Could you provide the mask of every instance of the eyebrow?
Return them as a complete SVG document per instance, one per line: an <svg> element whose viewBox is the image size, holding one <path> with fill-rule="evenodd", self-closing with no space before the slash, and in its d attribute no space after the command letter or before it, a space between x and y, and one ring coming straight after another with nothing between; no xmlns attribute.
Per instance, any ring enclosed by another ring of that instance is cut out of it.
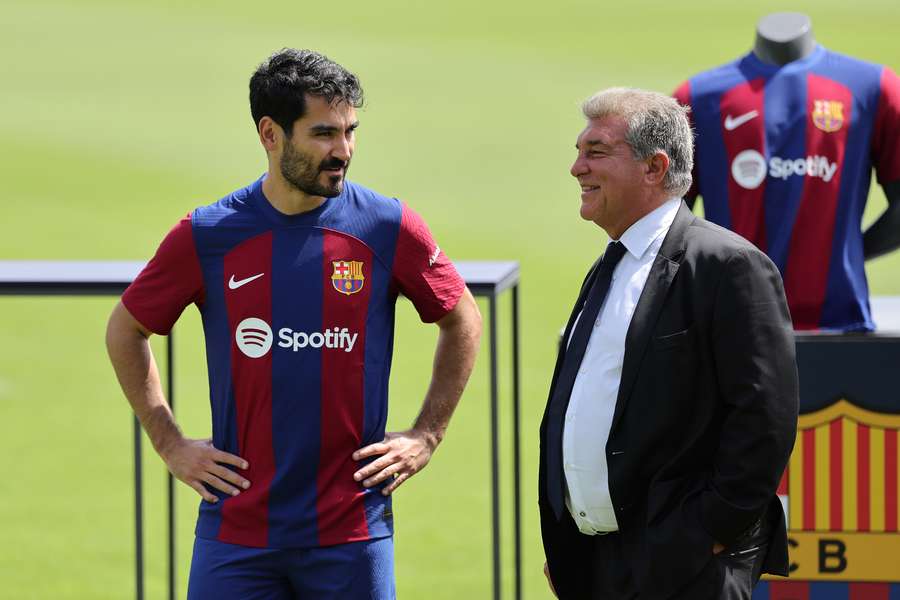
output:
<svg viewBox="0 0 900 600"><path fill-rule="evenodd" d="M599 139L589 139L582 142L580 146L576 141L575 148L580 150L581 146L588 147L595 147L599 146L608 149L612 148L612 145Z"/></svg>
<svg viewBox="0 0 900 600"><path fill-rule="evenodd" d="M310 127L310 131L314 133L319 133L332 132L339 131L339 128L333 125L325 124L317 124ZM347 129L351 131L356 129L359 125L358 121L351 123Z"/></svg>

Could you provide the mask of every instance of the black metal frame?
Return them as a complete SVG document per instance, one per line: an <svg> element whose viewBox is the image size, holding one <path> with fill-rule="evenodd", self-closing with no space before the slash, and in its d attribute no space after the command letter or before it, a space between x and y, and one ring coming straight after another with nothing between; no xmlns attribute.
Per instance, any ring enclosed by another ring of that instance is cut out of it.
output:
<svg viewBox="0 0 900 600"><path fill-rule="evenodd" d="M521 576L521 496L520 473L520 366L519 275L518 262L496 263L477 263L461 262L456 265L474 296L488 298L490 373L491 482L492 496L492 598L498 600L502 597L500 503L500 491L499 406L497 308L498 296L507 289L511 289L512 347L513 470L514 582L514 599L521 600L522 595Z"/></svg>
<svg viewBox="0 0 900 600"><path fill-rule="evenodd" d="M456 265L474 296L487 298L489 317L492 521L493 599L501 599L500 504L500 489L499 406L497 309L498 295L511 288L512 334L512 375L514 546L514 598L521 600L521 517L520 454L520 387L519 268L517 262L461 262ZM0 261L0 295L49 295L72 296L120 295L140 271L145 263L128 261ZM142 433L139 421L133 417L134 486L135 496L135 593L138 600L144 600L144 522L143 500ZM176 567L174 478L167 473L168 595L169 600L175 599ZM170 333L167 340L167 393L170 406L175 409L174 370L174 334Z"/></svg>

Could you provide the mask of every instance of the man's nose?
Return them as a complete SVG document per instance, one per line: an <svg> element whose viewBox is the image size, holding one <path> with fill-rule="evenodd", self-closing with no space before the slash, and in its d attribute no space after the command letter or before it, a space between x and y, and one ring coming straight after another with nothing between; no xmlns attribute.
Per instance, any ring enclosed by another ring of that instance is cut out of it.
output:
<svg viewBox="0 0 900 600"><path fill-rule="evenodd" d="M345 161L349 161L353 152L353 141L342 136L335 145L332 151L332 155L336 158Z"/></svg>
<svg viewBox="0 0 900 600"><path fill-rule="evenodd" d="M586 162L582 156L578 156L570 168L570 173L574 178L587 173L589 169L588 168Z"/></svg>

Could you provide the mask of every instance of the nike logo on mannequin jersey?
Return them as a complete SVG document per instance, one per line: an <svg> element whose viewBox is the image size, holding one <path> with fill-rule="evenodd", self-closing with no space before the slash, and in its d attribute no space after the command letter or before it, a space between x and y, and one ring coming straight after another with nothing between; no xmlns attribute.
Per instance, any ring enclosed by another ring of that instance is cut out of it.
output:
<svg viewBox="0 0 900 600"><path fill-rule="evenodd" d="M234 275L232 275L228 283L229 289L234 290L263 276L265 274L264 272L244 279L239 280L235 280Z"/></svg>
<svg viewBox="0 0 900 600"><path fill-rule="evenodd" d="M760 115L756 109L743 114L733 118L730 114L725 117L724 126L726 130L731 131L739 127L745 123Z"/></svg>

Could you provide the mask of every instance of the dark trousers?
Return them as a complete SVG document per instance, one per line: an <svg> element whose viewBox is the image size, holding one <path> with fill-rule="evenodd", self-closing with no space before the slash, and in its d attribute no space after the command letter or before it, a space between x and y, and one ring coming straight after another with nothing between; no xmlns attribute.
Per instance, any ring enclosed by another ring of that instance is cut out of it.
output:
<svg viewBox="0 0 900 600"><path fill-rule="evenodd" d="M578 572L563 565L551 565L551 574L554 578L554 584L561 600L640 600L640 595L624 552L620 534L616 533L596 536L588 536L580 533L569 515L564 514L560 537L566 538L571 550L579 550L590 556L592 569ZM770 533L766 518L761 518L735 545L714 556L710 547L710 560L699 574L671 596L671 600L751 600L753 588L759 580L767 549L767 543Z"/></svg>

